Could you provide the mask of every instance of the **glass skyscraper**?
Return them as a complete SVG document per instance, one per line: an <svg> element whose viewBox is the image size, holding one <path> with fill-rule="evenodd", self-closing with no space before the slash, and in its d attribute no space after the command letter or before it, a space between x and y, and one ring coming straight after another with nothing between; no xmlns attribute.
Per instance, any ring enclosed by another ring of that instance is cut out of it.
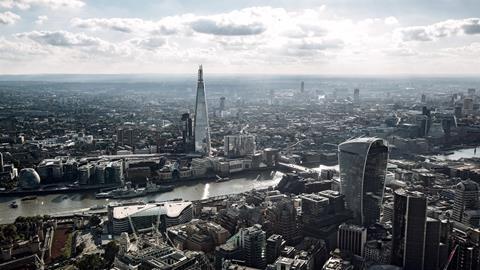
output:
<svg viewBox="0 0 480 270"><path fill-rule="evenodd" d="M204 81L203 80L203 70L201 64L198 71L198 77L196 99L195 111L194 124L194 134L195 152L207 155L207 157L210 153L210 136L208 114Z"/></svg>
<svg viewBox="0 0 480 270"><path fill-rule="evenodd" d="M424 269L425 250L425 246L427 223L427 218L426 214L427 208L427 200L423 193L411 191L412 192L399 189L394 192L394 208L393 225L392 248L392 264L401 266L405 269ZM431 233L434 233L432 226L434 224L430 224ZM433 239L430 234L428 238L431 243ZM430 249L429 258L433 257ZM429 266L434 262L428 262Z"/></svg>
<svg viewBox="0 0 480 270"><path fill-rule="evenodd" d="M388 149L387 142L382 139L376 138L357 138L345 142L339 145L339 157L341 192L345 195L346 207L352 211L355 223L368 226L378 221L380 217L380 212L384 191L388 153Z"/></svg>

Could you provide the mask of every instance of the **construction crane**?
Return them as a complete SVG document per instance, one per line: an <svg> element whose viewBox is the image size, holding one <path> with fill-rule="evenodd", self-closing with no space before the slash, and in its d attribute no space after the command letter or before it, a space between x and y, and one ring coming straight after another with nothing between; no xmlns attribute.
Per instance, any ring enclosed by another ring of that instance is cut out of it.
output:
<svg viewBox="0 0 480 270"><path fill-rule="evenodd" d="M448 259L443 269L443 270L447 270L453 258L458 247L458 244L456 244L454 248L450 254Z"/></svg>
<svg viewBox="0 0 480 270"><path fill-rule="evenodd" d="M249 124L246 124L240 131L239 133L242 134L244 134L246 130L249 126Z"/></svg>
<svg viewBox="0 0 480 270"><path fill-rule="evenodd" d="M285 149L285 153L288 154L290 153L290 149L299 144L303 142L304 141L308 140L309 139L305 139L298 141L289 146L288 145Z"/></svg>

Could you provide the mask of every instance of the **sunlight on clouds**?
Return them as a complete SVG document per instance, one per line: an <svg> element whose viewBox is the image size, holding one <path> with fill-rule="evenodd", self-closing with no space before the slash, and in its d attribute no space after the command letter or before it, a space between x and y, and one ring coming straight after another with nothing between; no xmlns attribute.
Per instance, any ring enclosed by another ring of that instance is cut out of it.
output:
<svg viewBox="0 0 480 270"><path fill-rule="evenodd" d="M182 70L183 65L201 62L210 66L213 72L247 72L273 70L281 72L370 72L374 71L383 72L386 65L398 64L400 69L416 57L421 57L426 69L432 58L466 57L467 52L478 52L478 43L450 46L436 42L444 37L476 36L480 31L479 18L446 20L422 26L410 26L391 14L377 17L354 19L338 15L334 10L323 6L301 9L258 6L211 14L184 13L153 19L134 17L85 17L79 12L63 26L57 24L57 28L40 31L26 31L2 37L0 52L8 55L2 60L16 63L13 54L24 51L34 59L35 55L42 55L44 61L60 68L70 67L72 62L83 64L94 70L103 70L106 61L111 69L124 72L170 72L175 69ZM52 8L70 7L77 8L85 5L84 1L74 0L8 0L0 3L7 8L28 9L34 5ZM31 23L38 27L50 26L56 18L47 12L39 15ZM0 24L13 24L20 19L20 15L7 11L0 14Z"/></svg>

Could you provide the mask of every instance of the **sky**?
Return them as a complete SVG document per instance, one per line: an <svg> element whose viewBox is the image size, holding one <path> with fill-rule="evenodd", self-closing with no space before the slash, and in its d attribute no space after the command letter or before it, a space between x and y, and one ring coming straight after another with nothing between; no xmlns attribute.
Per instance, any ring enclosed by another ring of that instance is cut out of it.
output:
<svg viewBox="0 0 480 270"><path fill-rule="evenodd" d="M480 75L480 0L328 0L324 1L306 0L273 1L243 0L69 0L0 0L0 74L107 74L138 73L181 74L194 73L199 64L203 64L205 73L225 74L294 74L329 75Z"/></svg>

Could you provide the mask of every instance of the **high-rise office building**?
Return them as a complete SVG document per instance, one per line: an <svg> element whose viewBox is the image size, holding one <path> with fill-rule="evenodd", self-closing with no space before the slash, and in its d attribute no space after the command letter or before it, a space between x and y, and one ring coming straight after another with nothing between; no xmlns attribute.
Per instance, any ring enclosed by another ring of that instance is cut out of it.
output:
<svg viewBox="0 0 480 270"><path fill-rule="evenodd" d="M393 225L392 248L392 264L403 266L404 269L417 269L424 270L426 223L426 218L427 201L425 195L419 192L411 192L400 189L394 192L394 208Z"/></svg>
<svg viewBox="0 0 480 270"><path fill-rule="evenodd" d="M345 195L345 199L347 208L352 211L355 223L368 226L377 222L380 217L380 212L384 191L388 153L388 149L387 142L378 138L358 138L341 143L338 148L339 152L340 181L341 187L341 193Z"/></svg>
<svg viewBox="0 0 480 270"><path fill-rule="evenodd" d="M464 98L463 103L463 110L464 114L471 114L473 111L473 99L471 98Z"/></svg>
<svg viewBox="0 0 480 270"><path fill-rule="evenodd" d="M478 210L480 205L479 204L479 186L476 182L469 180L465 180L457 184L455 190L455 197L453 209L453 213L452 218L456 221L460 222L465 223L464 219L464 215L465 211L472 210ZM469 223L465 225L470 225Z"/></svg>
<svg viewBox="0 0 480 270"><path fill-rule="evenodd" d="M130 146L134 146L135 142L135 132L133 128L126 128L128 129L122 128L118 128L117 131L117 145L121 146L126 145Z"/></svg>
<svg viewBox="0 0 480 270"><path fill-rule="evenodd" d="M342 223L339 227L337 238L337 245L340 250L352 252L354 254L360 256L364 256L364 247L367 240L367 229L363 227L355 225Z"/></svg>
<svg viewBox="0 0 480 270"><path fill-rule="evenodd" d="M424 270L437 270L439 267L440 244L441 228L441 223L439 220L427 217L426 224L425 242L424 255L425 259L424 260Z"/></svg>
<svg viewBox="0 0 480 270"><path fill-rule="evenodd" d="M304 81L301 82L300 93L303 94L304 92Z"/></svg>
<svg viewBox="0 0 480 270"><path fill-rule="evenodd" d="M243 258L247 266L263 269L266 267L266 233L262 230L260 225L257 224L251 227L245 228L240 229L239 233L240 237L240 246L243 252Z"/></svg>
<svg viewBox="0 0 480 270"><path fill-rule="evenodd" d="M0 172L4 172L4 164L3 155L0 151Z"/></svg>
<svg viewBox="0 0 480 270"><path fill-rule="evenodd" d="M194 126L194 132L195 152L202 153L200 154L210 155L210 136L208 115L208 111L207 107L205 87L203 79L203 70L201 64L198 71L198 77L196 99L195 111Z"/></svg>
<svg viewBox="0 0 480 270"><path fill-rule="evenodd" d="M451 241L452 247L456 247L456 251L450 261L448 269L453 270L476 270L480 269L480 230L476 229L476 230L466 227L458 227L454 225L454 228L451 234Z"/></svg>
<svg viewBox="0 0 480 270"><path fill-rule="evenodd" d="M230 158L241 157L254 154L256 149L255 136L253 135L240 134L238 135L228 135L224 137L224 155Z"/></svg>
<svg viewBox="0 0 480 270"><path fill-rule="evenodd" d="M267 240L266 245L266 255L267 263L270 264L274 262L279 257L282 250L285 246L286 242L281 235L276 234L272 234Z"/></svg>
<svg viewBox="0 0 480 270"><path fill-rule="evenodd" d="M357 88L355 88L354 91L354 99L353 99L355 104L359 104L360 102L360 98L359 94L360 95L359 91L361 91Z"/></svg>
<svg viewBox="0 0 480 270"><path fill-rule="evenodd" d="M476 92L476 89L474 88L469 88L468 91L468 95L471 97L475 96Z"/></svg>
<svg viewBox="0 0 480 270"><path fill-rule="evenodd" d="M383 205L383 214L381 222L385 224L386 223L390 222L390 224L393 220L394 209L393 202L388 202Z"/></svg>
<svg viewBox="0 0 480 270"><path fill-rule="evenodd" d="M220 111L224 111L225 109L225 102L226 98L222 96L220 99L219 109Z"/></svg>
<svg viewBox="0 0 480 270"><path fill-rule="evenodd" d="M183 141L186 146L186 152L188 152L192 150L190 146L192 145L193 137L193 123L192 118L191 118L189 113L183 113L182 116L181 120L185 123L182 131L182 135Z"/></svg>
<svg viewBox="0 0 480 270"><path fill-rule="evenodd" d="M298 240L299 235L298 226L297 213L296 208L292 200L285 200L276 204L276 223L274 227L276 232L282 236L286 240L287 244L291 245L297 243L299 239Z"/></svg>
<svg viewBox="0 0 480 270"><path fill-rule="evenodd" d="M119 146L123 146L124 142L124 132L123 128L119 128L118 130L117 128L117 135L116 140L117 138L117 143Z"/></svg>

